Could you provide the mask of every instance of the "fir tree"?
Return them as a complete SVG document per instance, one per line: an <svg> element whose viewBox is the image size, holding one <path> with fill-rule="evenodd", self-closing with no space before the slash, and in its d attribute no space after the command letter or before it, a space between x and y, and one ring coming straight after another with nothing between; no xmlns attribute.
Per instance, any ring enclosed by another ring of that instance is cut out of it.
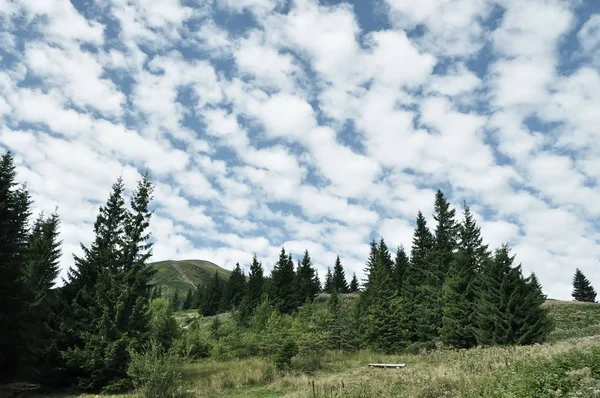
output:
<svg viewBox="0 0 600 398"><path fill-rule="evenodd" d="M349 287L347 282L344 270L338 255L334 266L334 270L332 278L333 289L340 293L349 293Z"/></svg>
<svg viewBox="0 0 600 398"><path fill-rule="evenodd" d="M404 302L405 313L407 317L407 325L409 338L412 342L433 340L437 334L436 310L438 297L436 271L432 259L434 241L425 219L421 212L418 212L412 243L410 265L404 275L402 295Z"/></svg>
<svg viewBox="0 0 600 398"><path fill-rule="evenodd" d="M180 289L176 288L173 293L173 295L170 301L170 303L171 307L174 312L179 311L181 308L181 300L179 294L179 290Z"/></svg>
<svg viewBox="0 0 600 398"><path fill-rule="evenodd" d="M359 290L359 285L358 280L355 273L353 273L353 276L349 287L349 291L352 293L358 292Z"/></svg>
<svg viewBox="0 0 600 398"><path fill-rule="evenodd" d="M262 265L257 259L256 255L254 255L250 268L249 272L249 276L246 293L248 310L253 311L261 302L263 298L265 281L264 278L264 273Z"/></svg>
<svg viewBox="0 0 600 398"><path fill-rule="evenodd" d="M323 291L326 293L332 293L333 289L333 276L330 268L328 267L324 282Z"/></svg>
<svg viewBox="0 0 600 398"><path fill-rule="evenodd" d="M438 190L435 197L434 210L434 219L436 222L436 226L434 240L434 260L437 268L438 278L438 283L441 288L453 258L453 254L457 244L457 235L459 227L455 220L455 210L450 208L450 204L442 192Z"/></svg>
<svg viewBox="0 0 600 398"><path fill-rule="evenodd" d="M516 334L516 343L522 345L529 345L537 343L543 343L548 335L553 330L553 324L548 313L548 309L541 305L546 301L546 296L543 294L541 285L533 272L529 278L520 280L523 291L522 298L519 302L522 312L520 316L519 323L520 328Z"/></svg>
<svg viewBox="0 0 600 398"><path fill-rule="evenodd" d="M400 292L401 291L404 279L404 275L409 267L410 261L407 255L403 246L398 247L394 263L394 282Z"/></svg>
<svg viewBox="0 0 600 398"><path fill-rule="evenodd" d="M240 305L244 295L246 287L246 278L238 262L236 266L230 275L224 288L223 293L221 307L222 312L226 312Z"/></svg>
<svg viewBox="0 0 600 398"><path fill-rule="evenodd" d="M182 307L183 310L188 310L192 308L193 300L193 290L194 289L190 288L188 290L184 301Z"/></svg>
<svg viewBox="0 0 600 398"><path fill-rule="evenodd" d="M444 343L459 348L470 348L476 345L476 339L474 335L474 322L475 276L488 256L487 245L483 245L480 230L472 216L469 207L464 205L464 218L459 229L459 237L458 250L451 264L449 273L446 278L443 289L443 299L444 303L442 321L442 326L440 330L440 335Z"/></svg>
<svg viewBox="0 0 600 398"><path fill-rule="evenodd" d="M219 311L223 289L220 276L216 270L213 276L208 283L204 289L200 312L204 316L212 316L216 315Z"/></svg>
<svg viewBox="0 0 600 398"><path fill-rule="evenodd" d="M0 298L0 375L9 376L16 367L21 349L21 342L20 337L23 326L24 294L22 267L27 245L27 222L30 215L30 208L31 202L27 190L16 183L16 171L12 154L9 152L0 157Z"/></svg>
<svg viewBox="0 0 600 398"><path fill-rule="evenodd" d="M275 307L282 313L292 313L298 306L296 296L294 293L294 284L295 274L293 261L291 255L286 255L285 249L282 248L278 262L275 265L271 274L272 280L272 286L271 288L273 300Z"/></svg>
<svg viewBox="0 0 600 398"><path fill-rule="evenodd" d="M595 302L596 298L596 292L590 282L580 270L577 268L575 274L573 278L573 287L572 296L576 301L587 302Z"/></svg>
<svg viewBox="0 0 600 398"><path fill-rule="evenodd" d="M307 302L312 302L319 292L319 288L315 282L315 270L312 264L312 261L307 250L306 250L301 262L299 262L296 275L294 281L294 289L298 305Z"/></svg>
<svg viewBox="0 0 600 398"><path fill-rule="evenodd" d="M59 274L59 264L61 253L61 242L58 237L59 219L56 213L47 218L42 215L36 220L28 240L24 278L26 290L26 304L27 310L24 315L25 326L23 336L27 343L26 348L23 352L22 364L31 376L37 379L44 377L43 373L51 372L51 368L59 366L58 362L56 341L58 337L58 325L56 321L57 291L52 289Z"/></svg>

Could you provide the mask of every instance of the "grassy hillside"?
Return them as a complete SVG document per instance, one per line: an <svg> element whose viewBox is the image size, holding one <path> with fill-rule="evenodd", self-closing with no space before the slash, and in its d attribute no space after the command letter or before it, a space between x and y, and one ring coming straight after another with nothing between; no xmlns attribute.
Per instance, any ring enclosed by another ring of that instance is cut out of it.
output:
<svg viewBox="0 0 600 398"><path fill-rule="evenodd" d="M169 297L175 289L179 289L180 293L183 294L190 288L195 288L199 283L203 283L212 278L216 270L224 280L228 278L231 272L211 262L203 260L184 260L178 261L169 260L152 263L157 272L155 278L156 285L162 286L163 296Z"/></svg>

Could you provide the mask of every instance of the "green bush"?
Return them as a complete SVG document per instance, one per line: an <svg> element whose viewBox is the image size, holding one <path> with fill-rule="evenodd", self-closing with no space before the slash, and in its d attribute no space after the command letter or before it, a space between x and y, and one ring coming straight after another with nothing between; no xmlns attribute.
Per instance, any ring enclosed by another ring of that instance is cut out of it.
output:
<svg viewBox="0 0 600 398"><path fill-rule="evenodd" d="M298 346L294 340L289 339L284 342L280 347L275 358L275 364L277 369L280 370L289 369L291 365L292 358L298 353Z"/></svg>
<svg viewBox="0 0 600 398"><path fill-rule="evenodd" d="M291 359L291 368L300 372L308 374L313 374L317 371L323 368L323 354L318 354L313 353L309 354L303 354L297 355Z"/></svg>
<svg viewBox="0 0 600 398"><path fill-rule="evenodd" d="M406 353L416 355L428 352L434 351L436 348L436 343L432 341L428 341L430 342L416 342L410 345L405 349Z"/></svg>
<svg viewBox="0 0 600 398"><path fill-rule="evenodd" d="M173 398L185 396L182 384L181 362L179 358L171 354L163 354L156 348L144 353L132 353L128 371L134 386L139 394L145 398Z"/></svg>

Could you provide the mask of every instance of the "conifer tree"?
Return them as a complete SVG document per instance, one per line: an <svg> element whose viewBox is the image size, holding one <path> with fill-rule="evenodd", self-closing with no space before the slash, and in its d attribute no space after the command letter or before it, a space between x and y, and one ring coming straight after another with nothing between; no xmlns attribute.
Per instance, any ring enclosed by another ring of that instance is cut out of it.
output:
<svg viewBox="0 0 600 398"><path fill-rule="evenodd" d="M200 312L204 316L212 316L216 315L219 311L223 289L220 276L219 278L218 271L215 271L214 275L209 281L204 289Z"/></svg>
<svg viewBox="0 0 600 398"><path fill-rule="evenodd" d="M230 275L224 288L223 293L221 307L222 312L230 311L232 309L240 305L245 293L246 285L246 278L238 262Z"/></svg>
<svg viewBox="0 0 600 398"><path fill-rule="evenodd" d="M68 282L64 289L65 299L70 300L69 315L62 330L67 334L67 348L62 354L70 374L76 377L80 388L96 390L101 388L113 391L130 387L126 372L129 361L129 350L139 350L148 342L150 317L148 309L151 292L151 282L155 271L146 263L151 254L150 235L148 229L151 212L148 206L152 198L153 188L147 172L139 183L131 198L131 210L126 210L123 195L124 187L120 177L115 184L106 205L102 206L94 227L96 236L90 248L82 247L84 256L75 258L77 269L70 269Z"/></svg>
<svg viewBox="0 0 600 398"><path fill-rule="evenodd" d="M172 307L173 312L179 311L181 308L181 302L179 294L179 290L180 289L176 288L173 293L173 295L170 301L171 309Z"/></svg>
<svg viewBox="0 0 600 398"><path fill-rule="evenodd" d="M359 285L358 280L355 273L353 273L353 276L349 287L349 291L352 293L358 292L359 290Z"/></svg>
<svg viewBox="0 0 600 398"><path fill-rule="evenodd" d="M400 292L401 291L404 279L404 276L410 264L410 261L407 255L403 246L398 247L394 263L394 282Z"/></svg>
<svg viewBox="0 0 600 398"><path fill-rule="evenodd" d="M577 268L575 274L573 278L573 287L572 296L576 301L587 302L595 302L596 298L596 292L590 282L580 270Z"/></svg>
<svg viewBox="0 0 600 398"><path fill-rule="evenodd" d="M344 270L338 255L334 266L334 270L332 278L333 289L340 293L349 293L349 287L347 282Z"/></svg>
<svg viewBox="0 0 600 398"><path fill-rule="evenodd" d="M432 341L437 335L436 311L438 294L436 270L432 261L434 240L422 213L418 211L415 230L413 236L411 252L411 263L404 275L402 295L407 322L409 340L413 342L422 341Z"/></svg>
<svg viewBox="0 0 600 398"><path fill-rule="evenodd" d="M333 289L333 276L330 268L328 267L324 282L323 291L326 293L332 293Z"/></svg>
<svg viewBox="0 0 600 398"><path fill-rule="evenodd" d="M319 292L319 288L315 282L315 270L312 264L312 261L307 250L306 250L302 259L298 266L294 282L294 289L298 305L307 302L312 302Z"/></svg>
<svg viewBox="0 0 600 398"><path fill-rule="evenodd" d="M0 373L8 377L16 367L21 347L20 335L23 327L24 291L22 269L27 243L27 223L30 213L31 200L26 189L17 185L16 180L16 170L12 154L8 151L0 159L0 318Z"/></svg>
<svg viewBox="0 0 600 398"><path fill-rule="evenodd" d="M183 310L188 310L192 308L193 300L193 290L194 289L190 288L188 290L184 301L182 307Z"/></svg>
<svg viewBox="0 0 600 398"><path fill-rule="evenodd" d="M459 236L458 249L450 266L450 271L446 278L443 289L443 299L444 303L442 321L442 326L440 330L440 335L444 343L459 348L470 348L476 345L476 339L474 334L475 314L474 316L475 282L476 273L481 269L483 263L488 257L487 245L483 245L480 231L470 211L469 207L464 205L464 218L459 228Z"/></svg>
<svg viewBox="0 0 600 398"><path fill-rule="evenodd" d="M542 287L534 273L532 273L529 278L525 279L521 278L520 282L522 289L521 299L516 304L520 306L521 313L516 317L517 323L515 338L516 343L522 345L529 345L537 343L543 343L553 328L553 323L548 313L548 309L542 306L546 299L542 291Z"/></svg>
<svg viewBox="0 0 600 398"><path fill-rule="evenodd" d="M265 282L264 277L264 273L262 265L257 259L256 255L254 255L250 268L249 272L249 276L246 294L247 300L247 307L249 311L253 311L261 303L263 296Z"/></svg>
<svg viewBox="0 0 600 398"><path fill-rule="evenodd" d="M450 204L442 192L438 190L435 196L434 209L434 219L436 222L436 227L434 237L434 260L437 268L438 276L438 283L441 288L453 258L453 254L457 244L457 235L459 227L455 220L455 210L450 208Z"/></svg>
<svg viewBox="0 0 600 398"><path fill-rule="evenodd" d="M286 255L285 249L282 248L279 259L275 265L271 274L272 280L272 287L271 287L274 306L282 313L292 313L298 306L296 296L294 293L294 282L295 276L293 260L292 261L291 255Z"/></svg>
<svg viewBox="0 0 600 398"><path fill-rule="evenodd" d="M22 353L22 367L35 379L44 378L44 373L50 372L52 368L58 366L58 362L56 341L58 337L58 325L56 311L58 302L56 292L53 288L59 273L59 264L61 253L61 241L59 241L59 219L56 213L48 217L40 215L35 222L28 238L28 244L25 259L25 273L24 277L26 294L26 310L24 314L25 327L23 331L23 338L27 343Z"/></svg>

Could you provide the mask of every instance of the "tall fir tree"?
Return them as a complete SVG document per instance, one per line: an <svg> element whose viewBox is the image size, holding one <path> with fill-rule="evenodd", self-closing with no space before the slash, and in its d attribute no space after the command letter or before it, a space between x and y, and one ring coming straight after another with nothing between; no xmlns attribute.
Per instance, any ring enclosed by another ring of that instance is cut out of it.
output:
<svg viewBox="0 0 600 398"><path fill-rule="evenodd" d="M213 276L206 285L203 290L203 296L201 305L200 312L203 316L213 316L219 313L220 306L223 290L223 286L217 270Z"/></svg>
<svg viewBox="0 0 600 398"><path fill-rule="evenodd" d="M459 227L455 219L455 209L451 209L449 201L439 189L435 195L434 208L434 219L436 223L434 238L434 259L437 269L437 282L440 288L443 284L453 258L454 251L457 246L458 231Z"/></svg>
<svg viewBox="0 0 600 398"><path fill-rule="evenodd" d="M573 287L572 296L575 301L588 302L595 302L596 298L596 292L590 282L584 274L577 268L575 274L573 278Z"/></svg>
<svg viewBox="0 0 600 398"><path fill-rule="evenodd" d="M48 217L39 216L35 222L28 238L28 244L25 265L26 310L24 314L24 322L26 326L23 331L23 338L27 343L22 353L21 368L31 379L47 382L46 380L59 365L56 341L59 337L57 317L56 313L58 301L57 291L53 288L59 273L59 264L61 253L61 242L59 238L59 215L55 213Z"/></svg>
<svg viewBox="0 0 600 398"><path fill-rule="evenodd" d="M295 274L293 261L291 255L286 255L285 249L282 248L279 259L275 265L271 274L272 279L271 294L275 307L282 313L290 314L296 310L298 306L296 295L294 294Z"/></svg>
<svg viewBox="0 0 600 398"><path fill-rule="evenodd" d="M458 249L450 266L450 270L445 280L442 293L444 305L440 335L444 343L457 348L470 348L476 345L476 339L474 333L475 324L474 303L476 293L475 288L475 276L489 256L487 245L483 245L480 229L477 225L468 207L465 203L463 220L459 227L459 234Z"/></svg>
<svg viewBox="0 0 600 398"><path fill-rule="evenodd" d="M173 295L171 298L170 303L172 311L175 312L180 310L182 306L181 298L180 297L178 288L175 288Z"/></svg>
<svg viewBox="0 0 600 398"><path fill-rule="evenodd" d="M106 205L102 206L94 227L96 236L90 248L82 247L84 256L75 258L77 269L70 269L68 282L64 289L65 299L70 300L70 311L63 328L76 334L67 337L68 348L62 353L69 375L76 378L78 386L83 389L113 391L130 387L127 372L130 350L140 350L149 340L149 301L151 293L151 282L155 271L146 263L151 254L150 234L148 230L151 213L149 206L152 199L153 188L147 172L139 182L131 198L131 210L126 210L123 196L124 186L120 177L114 185Z"/></svg>
<svg viewBox="0 0 600 398"><path fill-rule="evenodd" d="M250 312L256 309L261 302L263 298L264 294L265 283L264 272L262 265L257 258L255 254L250 267L246 295L247 307Z"/></svg>
<svg viewBox="0 0 600 398"><path fill-rule="evenodd" d="M315 280L316 274L308 251L306 250L301 261L299 262L296 275L294 281L294 290L297 301L297 305L301 305L307 301L311 303L319 292L319 286L317 285Z"/></svg>
<svg viewBox="0 0 600 398"><path fill-rule="evenodd" d="M221 311L226 312L238 307L240 305L245 293L246 287L246 277L238 262L236 265L229 277L224 287L221 304Z"/></svg>
<svg viewBox="0 0 600 398"><path fill-rule="evenodd" d="M349 287L346 278L344 270L340 260L340 256L337 256L334 268L332 279L333 289L340 293L349 293Z"/></svg>
<svg viewBox="0 0 600 398"><path fill-rule="evenodd" d="M192 308L193 302L193 289L191 288L189 288L187 292L186 296L183 302L182 309L184 310L188 310Z"/></svg>
<svg viewBox="0 0 600 398"><path fill-rule="evenodd" d="M358 292L360 287L359 286L358 279L355 273L353 273L353 276L350 283L349 287L349 291L352 293Z"/></svg>
<svg viewBox="0 0 600 398"><path fill-rule="evenodd" d="M0 374L6 377L11 376L16 368L22 348L21 334L23 327L23 311L25 305L22 266L27 246L27 224L30 214L31 201L27 190L16 183L16 170L12 154L8 151L0 159L0 302Z"/></svg>
<svg viewBox="0 0 600 398"><path fill-rule="evenodd" d="M394 282L398 290L402 292L402 288L404 280L404 276L406 272L410 265L410 261L408 256L403 246L399 246L396 255L394 263Z"/></svg>
<svg viewBox="0 0 600 398"><path fill-rule="evenodd" d="M323 291L326 293L332 293L333 289L333 275L330 268L328 267L323 286Z"/></svg>
<svg viewBox="0 0 600 398"><path fill-rule="evenodd" d="M421 212L418 212L411 250L410 264L404 275L402 294L405 311L407 318L408 337L410 341L415 342L431 341L437 336L436 310L438 293L436 273L437 271L432 260L434 243L434 239Z"/></svg>

